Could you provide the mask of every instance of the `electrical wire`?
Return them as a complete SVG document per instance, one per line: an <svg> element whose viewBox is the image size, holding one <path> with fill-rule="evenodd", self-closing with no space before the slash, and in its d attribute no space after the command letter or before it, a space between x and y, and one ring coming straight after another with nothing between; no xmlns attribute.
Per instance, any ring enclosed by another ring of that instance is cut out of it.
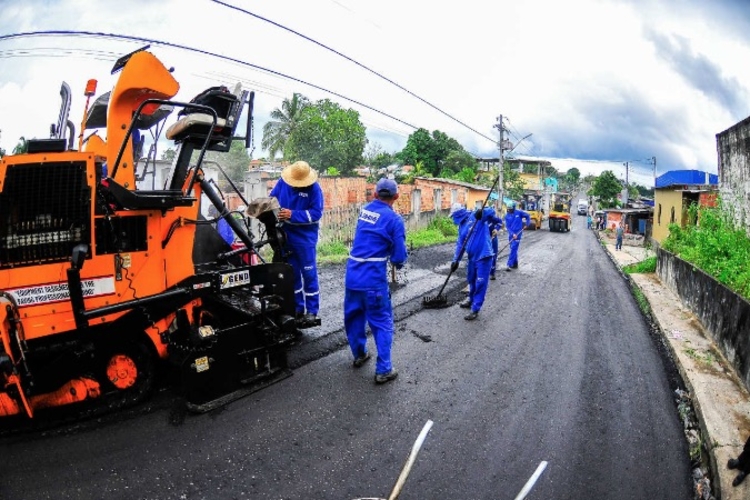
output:
<svg viewBox="0 0 750 500"><path fill-rule="evenodd" d="M128 35L80 30L38 30L40 31L21 32L4 35L0 35L0 41L13 39L28 38L43 36L78 36L131 41L163 46L192 52L220 59L252 68L296 82L345 100L405 125L416 130L420 128L399 118L357 100L307 81L267 68L238 59L201 49L181 44L143 37Z"/></svg>
<svg viewBox="0 0 750 500"><path fill-rule="evenodd" d="M410 95L440 113L478 135L495 143L495 139L488 137L425 99L414 93L393 80L335 49L328 46L295 30L281 24L237 6L228 3L221 0L209 0L215 3L237 11L263 21L295 35L343 58L370 73L382 79Z"/></svg>

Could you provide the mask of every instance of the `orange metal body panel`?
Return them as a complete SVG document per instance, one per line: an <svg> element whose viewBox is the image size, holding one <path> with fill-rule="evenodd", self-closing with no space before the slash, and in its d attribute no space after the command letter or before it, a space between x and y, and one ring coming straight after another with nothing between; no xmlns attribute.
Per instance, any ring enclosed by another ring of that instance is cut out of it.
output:
<svg viewBox="0 0 750 500"><path fill-rule="evenodd" d="M111 291L85 299L85 309L91 309L160 293L194 273L192 253L196 225L183 223L185 219L195 220L198 216L200 193L198 189L195 195L196 201L192 206L175 208L164 212L157 210L131 210L118 212L117 217L147 215L148 250L116 254L96 255L94 243L91 241L91 258L86 260L81 271L81 280L97 280L111 286ZM19 304L25 337L29 340L72 330L76 327L70 303L61 287L66 289L68 262L59 262L28 267L0 270L0 289L10 291L22 289L30 295L57 294L59 299L45 299L44 303ZM71 151L65 153L26 155L22 158L24 163L35 162L85 161L87 165L87 177L92 191L96 189L95 170L95 155ZM166 347L159 341L159 331L153 327L147 332L161 357L166 357ZM0 161L0 190L8 166L14 163L12 155ZM115 261L121 257L125 262L121 280L115 280ZM109 323L126 313L121 312L95 319L97 323ZM171 225L179 223L164 249L161 242L167 238ZM159 330L164 331L169 325L171 318L162 321ZM94 227L95 214L92 204L90 225Z"/></svg>
<svg viewBox="0 0 750 500"><path fill-rule="evenodd" d="M132 118L133 113L141 103L147 99L169 99L176 95L179 89L179 85L167 68L151 53L143 51L134 54L122 70L112 92L108 108L107 125L107 157L112 168ZM114 179L118 184L131 189L135 189L135 173L132 161L133 156L132 143L128 141ZM144 110L144 114L151 114L158 106L147 106Z"/></svg>

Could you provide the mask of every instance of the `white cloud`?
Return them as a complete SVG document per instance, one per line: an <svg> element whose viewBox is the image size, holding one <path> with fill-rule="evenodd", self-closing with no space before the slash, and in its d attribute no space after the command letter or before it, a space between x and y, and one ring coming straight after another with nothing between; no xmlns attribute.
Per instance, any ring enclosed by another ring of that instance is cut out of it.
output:
<svg viewBox="0 0 750 500"><path fill-rule="evenodd" d="M750 67L739 63L750 56L749 36L739 25L717 30L706 14L714 8L718 19L731 22L737 4L728 0L706 4L686 2L679 11L666 1L531 0L526 2L473 0L430 5L400 1L358 2L350 0L261 2L254 0L234 0L229 3L284 26L336 50L399 84L417 97L384 81L373 73L273 24L210 1L197 4L171 0L155 3L137 0L125 7L105 1L92 10L87 0L64 0L40 3L12 0L0 21L0 34L31 30L87 30L147 37L214 52L314 84L421 128L445 131L477 155L497 155L495 120L500 113L508 118L514 138L534 134L518 152L547 157L621 161L657 156L660 170L680 168L716 169L715 135L750 114L741 104L747 102ZM108 72L115 57L138 47L141 43L96 39L38 37L0 41L0 146L11 150L19 136L44 136L57 115L60 81L70 82L75 97L71 118L78 124L83 108L82 88L88 78L100 78L100 93L113 84ZM326 92L254 68L155 44L153 51L169 66L174 66L183 101L216 82L231 85L238 80L256 89L256 132L282 100L297 91L313 99L327 97L359 110L371 137L392 152L402 147L411 127ZM68 57L49 57L61 49L72 49ZM30 57L11 57L19 49L31 50Z"/></svg>

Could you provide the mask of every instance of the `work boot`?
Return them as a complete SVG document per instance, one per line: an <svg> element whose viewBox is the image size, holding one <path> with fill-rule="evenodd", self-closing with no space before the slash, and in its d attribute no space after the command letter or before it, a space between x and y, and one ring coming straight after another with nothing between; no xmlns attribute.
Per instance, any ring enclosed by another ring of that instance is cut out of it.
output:
<svg viewBox="0 0 750 500"><path fill-rule="evenodd" d="M303 316L302 321L306 324L315 324L318 322L318 318L316 315L310 314L308 313Z"/></svg>
<svg viewBox="0 0 750 500"><path fill-rule="evenodd" d="M364 354L354 359L353 363L353 367L358 368L364 365L371 357L371 356L369 352L365 352Z"/></svg>
<svg viewBox="0 0 750 500"><path fill-rule="evenodd" d="M470 298L467 298L459 304L459 307L462 308L470 308L472 302Z"/></svg>
<svg viewBox="0 0 750 500"><path fill-rule="evenodd" d="M735 478L732 483L732 485L736 487L742 483L747 475L747 472L741 471Z"/></svg>
<svg viewBox="0 0 750 500"><path fill-rule="evenodd" d="M505 268L506 272L509 272L513 269L509 266Z"/></svg>
<svg viewBox="0 0 750 500"><path fill-rule="evenodd" d="M381 374L375 374L374 380L376 384L383 384L393 380L397 378L398 374L396 370L393 369L388 372Z"/></svg>
<svg viewBox="0 0 750 500"><path fill-rule="evenodd" d="M490 280L494 280L492 281L496 280L496 276L493 274L491 275L490 276Z"/></svg>
<svg viewBox="0 0 750 500"><path fill-rule="evenodd" d="M728 460L727 467L729 469L736 469L738 468L740 464L738 459L731 458Z"/></svg>
<svg viewBox="0 0 750 500"><path fill-rule="evenodd" d="M478 316L478 311L473 311L471 312L463 318L468 321L472 321L476 319Z"/></svg>

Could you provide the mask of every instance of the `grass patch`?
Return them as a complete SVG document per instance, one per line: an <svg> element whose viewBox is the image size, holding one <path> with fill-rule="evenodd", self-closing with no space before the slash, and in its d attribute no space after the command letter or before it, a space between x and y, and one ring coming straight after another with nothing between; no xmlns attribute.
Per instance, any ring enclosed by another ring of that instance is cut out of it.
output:
<svg viewBox="0 0 750 500"><path fill-rule="evenodd" d="M735 227L728 213L720 208L706 207L699 208L694 205L688 209L688 223L684 228L672 223L669 227L670 233L663 243L664 249L693 264L744 298L750 299L750 241L744 228Z"/></svg>
<svg viewBox="0 0 750 500"><path fill-rule="evenodd" d="M349 254L349 248L345 243L337 241L318 244L317 253L318 263L323 264L330 264L341 263L345 261Z"/></svg>
<svg viewBox="0 0 750 500"><path fill-rule="evenodd" d="M457 228L450 218L446 217L437 217L431 221L426 228L414 231L408 231L406 235L407 248L414 249L455 241L458 233ZM350 247L343 242L333 241L334 242L319 243L317 249L317 256L318 264L336 264L345 262L349 254Z"/></svg>
<svg viewBox="0 0 750 500"><path fill-rule="evenodd" d="M714 354L710 351L702 352L697 350L689 347L684 349L685 354L686 354L693 359L709 366L716 362L716 358Z"/></svg>
<svg viewBox="0 0 750 500"><path fill-rule="evenodd" d="M640 289L634 286L633 289L633 294L640 309L644 314L650 316L651 312L650 305L647 299L643 293Z"/></svg>
<svg viewBox="0 0 750 500"><path fill-rule="evenodd" d="M408 232L406 236L408 248L419 248L455 241L458 234L457 227L449 217L435 217L426 228L414 231Z"/></svg>
<svg viewBox="0 0 750 500"><path fill-rule="evenodd" d="M654 273L656 270L656 265L657 261L655 256L646 259L640 262L623 267L623 272L627 274L644 273Z"/></svg>

